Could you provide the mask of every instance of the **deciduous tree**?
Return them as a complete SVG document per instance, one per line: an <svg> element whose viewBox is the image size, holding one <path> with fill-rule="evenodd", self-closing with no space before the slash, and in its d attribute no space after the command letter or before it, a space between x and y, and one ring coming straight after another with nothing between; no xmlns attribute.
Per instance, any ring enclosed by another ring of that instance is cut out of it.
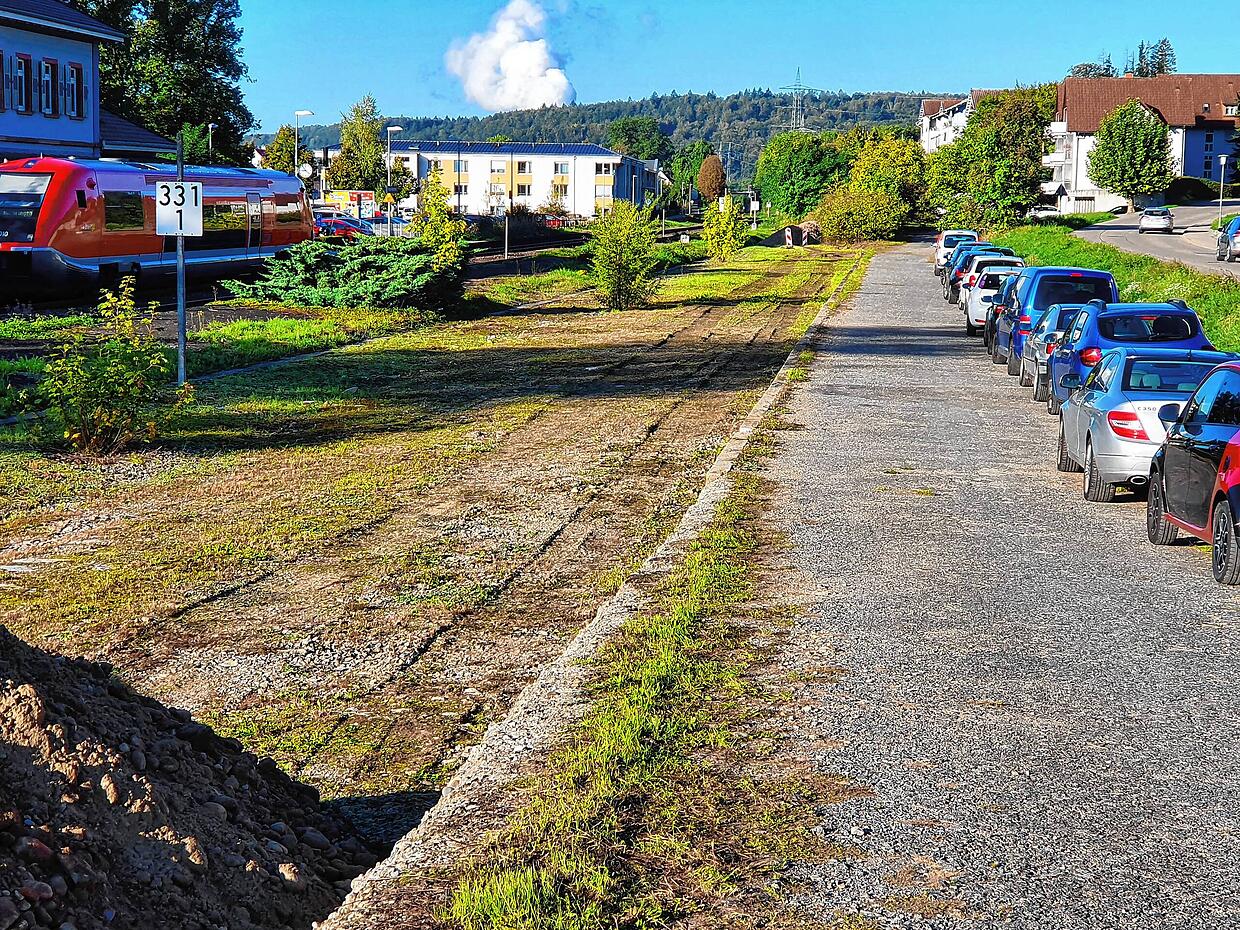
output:
<svg viewBox="0 0 1240 930"><path fill-rule="evenodd" d="M463 241L466 229L466 222L453 212L449 199L449 193L440 171L432 171L423 182L419 201L420 209L415 221L415 232L422 243L435 254L434 267L436 271L459 266L463 268L465 260Z"/></svg>
<svg viewBox="0 0 1240 930"><path fill-rule="evenodd" d="M1136 197L1163 194L1174 178L1171 160L1168 126L1160 117L1137 100L1131 100L1113 111L1101 121L1089 159L1088 174L1100 188L1111 191L1128 199L1130 208L1134 206Z"/></svg>
<svg viewBox="0 0 1240 930"><path fill-rule="evenodd" d="M714 152L710 144L704 141L698 141L683 147L673 156L670 167L670 176L676 195L687 207L704 160Z"/></svg>
<svg viewBox="0 0 1240 930"><path fill-rule="evenodd" d="M300 164L308 164L313 167L317 164L314 154L304 146L300 147L300 158L295 155L296 134L293 125L282 125L272 142L268 144L263 159L263 164L265 168L295 175ZM308 188L312 185L313 179L302 183Z"/></svg>
<svg viewBox="0 0 1240 930"><path fill-rule="evenodd" d="M352 107L349 113L342 118L341 131L341 147L339 156L330 163L327 174L328 183L335 189L372 191L381 196L386 193L387 177L385 144L381 137L385 122L379 113L374 97L368 94ZM406 196L411 186L412 178L404 163L398 161L393 166L391 174L393 187L398 188L396 199Z"/></svg>
<svg viewBox="0 0 1240 930"><path fill-rule="evenodd" d="M718 155L713 154L704 159L698 175L697 186L704 202L716 200L726 192L726 176L722 162Z"/></svg>
<svg viewBox="0 0 1240 930"><path fill-rule="evenodd" d="M645 304L657 289L657 280L654 276L656 237L654 223L649 213L627 201L619 200L614 203L611 212L594 224L592 242L592 268L597 287L607 307L613 311L632 309Z"/></svg>
<svg viewBox="0 0 1240 930"><path fill-rule="evenodd" d="M847 179L852 155L860 146L858 139L850 135L845 146L843 137L836 134L790 133L775 135L764 148L757 162L754 182L762 200L779 213L798 218L803 216L820 202L825 192Z"/></svg>
<svg viewBox="0 0 1240 930"><path fill-rule="evenodd" d="M723 261L735 254L744 245L746 236L746 224L743 211L737 199L732 197L724 197L722 208L718 201L711 203L704 216L703 235L709 255L716 260Z"/></svg>
<svg viewBox="0 0 1240 930"><path fill-rule="evenodd" d="M642 160L656 159L662 162L672 157L673 149L670 137L662 131L657 120L649 116L634 116L615 120L610 126L608 132L609 146L618 153Z"/></svg>

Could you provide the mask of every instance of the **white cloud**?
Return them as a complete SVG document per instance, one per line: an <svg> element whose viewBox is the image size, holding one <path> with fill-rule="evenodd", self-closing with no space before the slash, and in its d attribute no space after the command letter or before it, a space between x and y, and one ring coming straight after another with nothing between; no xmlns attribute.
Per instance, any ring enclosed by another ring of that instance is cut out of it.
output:
<svg viewBox="0 0 1240 930"><path fill-rule="evenodd" d="M468 39L454 41L444 57L449 72L459 78L467 98L490 111L514 110L569 103L575 99L575 90L543 36L547 13L532 0L511 0L495 16L488 32L472 34Z"/></svg>

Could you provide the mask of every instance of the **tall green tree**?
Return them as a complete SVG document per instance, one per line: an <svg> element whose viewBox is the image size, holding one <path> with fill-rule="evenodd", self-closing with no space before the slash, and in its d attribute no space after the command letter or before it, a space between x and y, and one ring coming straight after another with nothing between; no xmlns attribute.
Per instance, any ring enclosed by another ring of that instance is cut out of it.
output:
<svg viewBox="0 0 1240 930"><path fill-rule="evenodd" d="M670 177L675 196L687 207L704 160L712 154L713 150L709 143L704 141L696 141L685 146L675 153L670 164Z"/></svg>
<svg viewBox="0 0 1240 930"><path fill-rule="evenodd" d="M1073 66L1069 71L1067 76L1079 78L1112 78L1120 76L1113 62L1111 57L1108 53L1095 62L1083 62Z"/></svg>
<svg viewBox="0 0 1240 930"><path fill-rule="evenodd" d="M1166 191L1175 176L1172 167L1168 127L1160 117L1137 100L1131 100L1113 111L1101 121L1089 159L1088 174L1099 187L1125 197L1133 209L1137 197L1159 195Z"/></svg>
<svg viewBox="0 0 1240 930"><path fill-rule="evenodd" d="M281 126L274 139L267 146L263 161L265 168L295 175L300 164L308 164L316 168L317 161L312 151L304 146L300 146L300 152L295 154L294 147L297 143L296 134L293 126L286 124ZM313 178L302 183L309 190L313 184Z"/></svg>
<svg viewBox="0 0 1240 930"><path fill-rule="evenodd" d="M819 203L826 192L847 180L852 160L863 145L865 132L843 134L782 133L773 137L763 149L756 166L754 184L762 200L778 212L793 217L802 217Z"/></svg>
<svg viewBox="0 0 1240 930"><path fill-rule="evenodd" d="M1178 69L1177 57L1169 38L1163 37L1153 47L1149 55L1149 69L1152 75L1162 75L1175 73Z"/></svg>
<svg viewBox="0 0 1240 930"><path fill-rule="evenodd" d="M642 160L656 159L662 162L671 158L673 153L673 145L670 137L662 131L657 120L650 116L635 116L618 119L611 123L608 132L608 146L618 153Z"/></svg>
<svg viewBox="0 0 1240 930"><path fill-rule="evenodd" d="M367 94L342 117L340 154L328 165L327 182L334 189L372 191L382 199L386 192L388 173L386 165L386 145L382 137L386 122L379 112L373 96ZM412 176L403 163L398 161L393 166L391 173L392 185L400 190L395 194L396 200L406 196L412 185Z"/></svg>
<svg viewBox="0 0 1240 930"><path fill-rule="evenodd" d="M717 201L710 204L705 213L703 225L703 237L707 245L708 252L714 260L723 261L735 254L744 245L746 236L746 223L744 213L739 202L736 198L730 196L723 198L723 206Z"/></svg>
<svg viewBox="0 0 1240 930"><path fill-rule="evenodd" d="M714 201L723 196L726 191L726 176L722 162L718 155L712 154L703 161L697 180L697 186L704 202Z"/></svg>
<svg viewBox="0 0 1240 930"><path fill-rule="evenodd" d="M214 121L218 126L213 137L218 160L239 163L245 159L244 135L254 126L254 116L245 105L240 85L248 76L241 45L239 0L70 0L71 4L126 34L124 43L103 43L100 53L101 106L171 139L185 126L203 126Z"/></svg>
<svg viewBox="0 0 1240 930"><path fill-rule="evenodd" d="M884 190L909 206L910 213L920 210L926 191L926 155L917 141L895 138L875 139L860 150L852 166L850 184L858 190Z"/></svg>

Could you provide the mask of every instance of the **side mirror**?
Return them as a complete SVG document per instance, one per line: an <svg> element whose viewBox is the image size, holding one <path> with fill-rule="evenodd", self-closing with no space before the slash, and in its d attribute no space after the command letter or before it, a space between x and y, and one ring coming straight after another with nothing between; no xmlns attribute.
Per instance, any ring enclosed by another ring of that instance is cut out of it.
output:
<svg viewBox="0 0 1240 930"><path fill-rule="evenodd" d="M1159 419L1167 428L1178 421L1181 413L1181 405L1173 402L1165 404L1158 409L1157 415Z"/></svg>
<svg viewBox="0 0 1240 930"><path fill-rule="evenodd" d="M1045 333L1044 340L1048 348L1052 347L1061 340L1065 335L1062 331Z"/></svg>
<svg viewBox="0 0 1240 930"><path fill-rule="evenodd" d="M985 304L994 304L994 295L986 295L981 298L981 302Z"/></svg>
<svg viewBox="0 0 1240 930"><path fill-rule="evenodd" d="M1060 381L1061 387L1068 391L1074 391L1080 388L1084 382L1078 373L1072 372L1063 376Z"/></svg>

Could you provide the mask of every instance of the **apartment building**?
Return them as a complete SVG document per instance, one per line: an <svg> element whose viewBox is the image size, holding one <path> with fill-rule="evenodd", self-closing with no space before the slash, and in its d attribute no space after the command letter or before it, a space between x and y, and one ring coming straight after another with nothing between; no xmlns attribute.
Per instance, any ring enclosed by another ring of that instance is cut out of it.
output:
<svg viewBox="0 0 1240 930"><path fill-rule="evenodd" d="M1053 179L1044 189L1058 198L1060 209L1068 213L1112 209L1127 203L1123 197L1100 188L1089 176L1089 157L1094 148L1096 132L1105 117L1129 100L1137 100L1167 123L1173 169L1179 175L1219 181L1221 171L1220 154L1234 159L1236 148L1234 137L1240 125L1240 74L1171 74L1147 78L1125 77L1092 79L1066 78L1059 87L1056 116L1050 127L1055 149L1042 160L1052 169Z"/></svg>
<svg viewBox="0 0 1240 930"><path fill-rule="evenodd" d="M973 89L968 96L961 98L930 98L922 100L919 112L920 140L923 149L928 153L955 142L963 132L971 115L980 101L1000 91Z"/></svg>
<svg viewBox="0 0 1240 930"><path fill-rule="evenodd" d="M99 107L99 50L102 43L121 42L125 37L113 28L57 0L0 0L0 161L37 155L99 157L105 155L146 155L175 150L174 144Z"/></svg>
<svg viewBox="0 0 1240 930"><path fill-rule="evenodd" d="M658 163L627 157L601 146L587 143L499 143L396 140L392 145L392 160L402 162L414 176L424 178L437 171L449 190L451 201L458 213L473 215L500 215L516 204L537 212L555 200L571 215L590 218L606 214L616 200L626 200L643 206L657 197L663 186ZM329 149L328 158L337 157L339 148Z"/></svg>

